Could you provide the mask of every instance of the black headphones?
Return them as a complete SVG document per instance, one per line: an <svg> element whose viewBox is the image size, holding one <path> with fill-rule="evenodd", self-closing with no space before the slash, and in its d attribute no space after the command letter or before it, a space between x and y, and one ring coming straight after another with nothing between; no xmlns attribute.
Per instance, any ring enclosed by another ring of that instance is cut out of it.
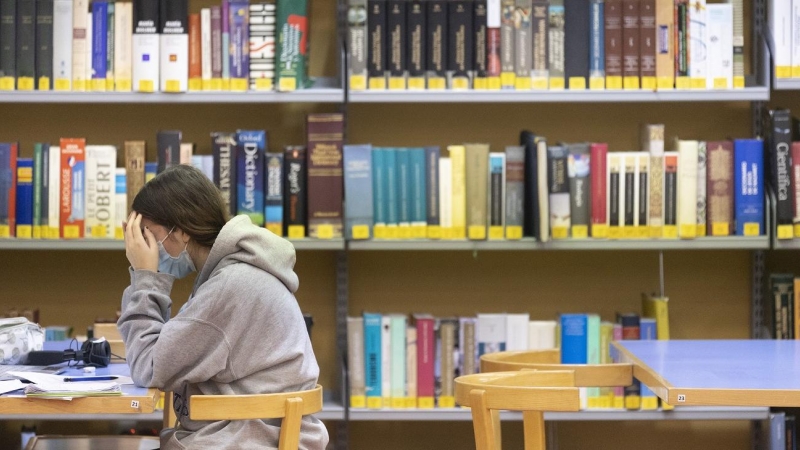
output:
<svg viewBox="0 0 800 450"><path fill-rule="evenodd" d="M105 367L110 363L111 354L110 345L107 340L103 339L89 339L84 342L79 350L69 349L62 351L33 351L28 354L26 364L31 365L49 365L58 364L67 361L76 361L83 362L86 366Z"/></svg>

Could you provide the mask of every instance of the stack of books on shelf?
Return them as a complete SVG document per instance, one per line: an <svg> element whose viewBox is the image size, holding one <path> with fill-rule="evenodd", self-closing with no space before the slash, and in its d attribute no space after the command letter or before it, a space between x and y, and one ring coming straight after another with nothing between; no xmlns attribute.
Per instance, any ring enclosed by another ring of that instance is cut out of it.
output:
<svg viewBox="0 0 800 450"><path fill-rule="evenodd" d="M612 363L609 350L611 341L626 339L669 339L668 298L643 295L643 314L631 313L618 315L615 323L602 321L598 314L562 314L557 321L531 321L528 314L479 314L475 317L435 317L425 314L382 314L365 312L362 317L348 317L348 355L351 407L372 409L455 408L454 381L456 377L480 372L480 356L490 352L560 349L561 364L587 364ZM637 384L627 388L582 388L582 409L607 409L652 410L658 408L658 398L648 389Z"/></svg>
<svg viewBox="0 0 800 450"><path fill-rule="evenodd" d="M69 239L82 238L123 239L122 222L127 218L134 198L146 181L175 164L195 165L214 181L232 215L247 213L255 224L266 227L277 235L297 239L308 237L326 239L342 237L342 151L343 119L342 114L310 114L308 118L308 146L287 146L282 153L268 153L267 136L264 130L211 133L211 155L194 155L195 144L183 142L181 131L158 131L158 162L145 162L146 141L125 141L124 146L124 167L117 167L118 151L115 145L88 145L84 138L63 138L57 146L46 143L35 144L32 158L19 158L19 146L15 143L0 143L0 238Z"/></svg>
<svg viewBox="0 0 800 450"><path fill-rule="evenodd" d="M492 152L488 144L449 145L444 156L438 146L419 148L373 147L369 145L345 145L346 232L349 239L450 239L492 240L534 238L544 242L553 239L663 239L732 236L759 236L765 233L764 218L763 141L756 139L703 141L675 139L674 150L665 151L664 125L643 125L641 151L629 152L610 151L605 143L556 143L529 132L522 133L520 146L507 146L504 152Z"/></svg>
<svg viewBox="0 0 800 450"><path fill-rule="evenodd" d="M800 79L800 11L792 0L770 0L768 8L768 25L772 35L771 52L775 79Z"/></svg>
<svg viewBox="0 0 800 450"><path fill-rule="evenodd" d="M767 156L769 161L767 175L770 183L770 187L775 196L775 213L776 237L781 240L788 240L800 237L800 183L800 138L800 121L793 117L791 111L787 109L769 110L765 121L767 128Z"/></svg>
<svg viewBox="0 0 800 450"><path fill-rule="evenodd" d="M4 0L0 5L0 90L41 91L147 92L226 91L292 91L310 86L307 75L308 23L307 0L270 0L251 4L246 0L222 0L221 4L189 14L188 0L137 0L133 1L93 0Z"/></svg>
<svg viewBox="0 0 800 450"><path fill-rule="evenodd" d="M704 0L386 0L349 0L349 85L352 90L398 90L413 89L492 90L509 89L521 91L570 89L615 90L729 89L744 88L743 0L733 0L723 3L708 3Z"/></svg>

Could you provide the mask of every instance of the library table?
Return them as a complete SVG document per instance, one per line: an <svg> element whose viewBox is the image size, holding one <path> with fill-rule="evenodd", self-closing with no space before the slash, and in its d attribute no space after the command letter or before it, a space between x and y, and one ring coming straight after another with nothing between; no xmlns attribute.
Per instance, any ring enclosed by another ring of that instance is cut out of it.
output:
<svg viewBox="0 0 800 450"><path fill-rule="evenodd" d="M669 404L676 406L752 406L775 407L800 407L800 340L651 340L647 341L617 341L612 343L611 356L616 362L632 364L634 377L643 383Z"/></svg>

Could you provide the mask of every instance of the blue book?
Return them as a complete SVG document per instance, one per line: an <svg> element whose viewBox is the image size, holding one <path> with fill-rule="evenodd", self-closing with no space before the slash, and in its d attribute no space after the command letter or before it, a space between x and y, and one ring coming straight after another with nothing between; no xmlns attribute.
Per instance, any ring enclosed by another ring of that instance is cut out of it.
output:
<svg viewBox="0 0 800 450"><path fill-rule="evenodd" d="M92 56L92 79L100 79L105 80L107 75L108 49L108 3L104 1L94 1L92 4Z"/></svg>
<svg viewBox="0 0 800 450"><path fill-rule="evenodd" d="M590 6L590 77L605 77L605 69L604 65L605 61L604 16L604 4L602 0L593 0Z"/></svg>
<svg viewBox="0 0 800 450"><path fill-rule="evenodd" d="M425 147L426 195L427 225L440 225L439 170L440 148L436 146Z"/></svg>
<svg viewBox="0 0 800 450"><path fill-rule="evenodd" d="M279 236L283 236L283 177L284 153L266 154L266 193L264 213L265 215L266 228Z"/></svg>
<svg viewBox="0 0 800 450"><path fill-rule="evenodd" d="M370 407L370 397L375 398L379 402L382 397L381 337L382 329L382 315L374 313L363 313L364 325L364 353L365 375L365 390L367 398L367 403Z"/></svg>
<svg viewBox="0 0 800 450"><path fill-rule="evenodd" d="M373 211L375 225L386 225L388 208L386 206L387 197L386 194L386 180L388 167L385 162L386 152L384 148L372 148L372 179Z"/></svg>
<svg viewBox="0 0 800 450"><path fill-rule="evenodd" d="M561 314L561 364L586 364L588 361L588 316L585 314Z"/></svg>
<svg viewBox="0 0 800 450"><path fill-rule="evenodd" d="M399 206L398 210L399 216L399 224L402 226L410 226L411 218L411 185L409 153L409 148L396 148L397 174L397 189L399 201Z"/></svg>
<svg viewBox="0 0 800 450"><path fill-rule="evenodd" d="M255 225L264 226L264 165L266 142L266 134L264 130L254 131L237 130L236 140L237 144L236 158L237 166L237 214L245 214L249 216Z"/></svg>
<svg viewBox="0 0 800 450"><path fill-rule="evenodd" d="M657 340L656 325L656 320L653 318L648 318L642 317L640 320L640 340ZM653 391L643 384L642 383L640 389L641 405L642 409L649 410L658 409L658 399Z"/></svg>
<svg viewBox="0 0 800 450"><path fill-rule="evenodd" d="M385 206L386 223L390 226L397 226L399 223L399 212L400 202L398 189L399 185L398 180L397 153L395 148L385 148L384 163L386 176L384 179L384 188L386 197Z"/></svg>
<svg viewBox="0 0 800 450"><path fill-rule="evenodd" d="M156 162L145 162L145 181L148 181L156 176L158 167L158 163Z"/></svg>
<svg viewBox="0 0 800 450"><path fill-rule="evenodd" d="M734 205L736 229L736 235L761 235L765 233L764 220L765 209L764 204L764 153L763 141L759 139L736 139L734 143Z"/></svg>
<svg viewBox="0 0 800 450"><path fill-rule="evenodd" d="M33 214L33 193L33 159L29 158L19 158L17 161L17 188L16 211L17 222L16 227L16 234L17 238L32 238Z"/></svg>
<svg viewBox="0 0 800 450"><path fill-rule="evenodd" d="M373 212L373 204L372 153L372 146L368 145L345 145L343 149L344 156L345 210L345 233L347 239L368 239L372 238Z"/></svg>
<svg viewBox="0 0 800 450"><path fill-rule="evenodd" d="M411 179L410 184L411 197L410 208L411 212L410 217L411 225L415 227L423 227L427 225L427 183L426 160L426 149L422 148L413 148L409 150ZM413 236L416 238L425 238L424 229L420 229L424 234Z"/></svg>
<svg viewBox="0 0 800 450"><path fill-rule="evenodd" d="M236 1L229 2L230 14L230 54L229 56L230 78L247 79L249 76L249 38L249 6L248 2Z"/></svg>

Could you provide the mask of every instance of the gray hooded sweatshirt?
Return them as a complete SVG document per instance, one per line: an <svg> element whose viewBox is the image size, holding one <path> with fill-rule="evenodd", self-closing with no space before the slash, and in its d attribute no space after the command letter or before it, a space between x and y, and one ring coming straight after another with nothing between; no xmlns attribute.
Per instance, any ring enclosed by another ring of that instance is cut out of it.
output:
<svg viewBox="0 0 800 450"><path fill-rule="evenodd" d="M292 244L265 229L253 225L248 216L237 216L229 221L220 232L201 271L198 275L189 302L174 318L170 319L172 275L143 270L131 270L131 285L123 292L122 313L118 323L125 345L132 378L137 385L172 391L178 426L162 431L161 449L258 449L277 448L281 420L193 421L189 419L189 396L202 394L209 395L273 393L313 389L317 383L319 370L301 312L294 296L300 282L294 272L295 252ZM305 416L301 426L300 449L323 450L328 442L328 434L324 425L313 416Z"/></svg>

